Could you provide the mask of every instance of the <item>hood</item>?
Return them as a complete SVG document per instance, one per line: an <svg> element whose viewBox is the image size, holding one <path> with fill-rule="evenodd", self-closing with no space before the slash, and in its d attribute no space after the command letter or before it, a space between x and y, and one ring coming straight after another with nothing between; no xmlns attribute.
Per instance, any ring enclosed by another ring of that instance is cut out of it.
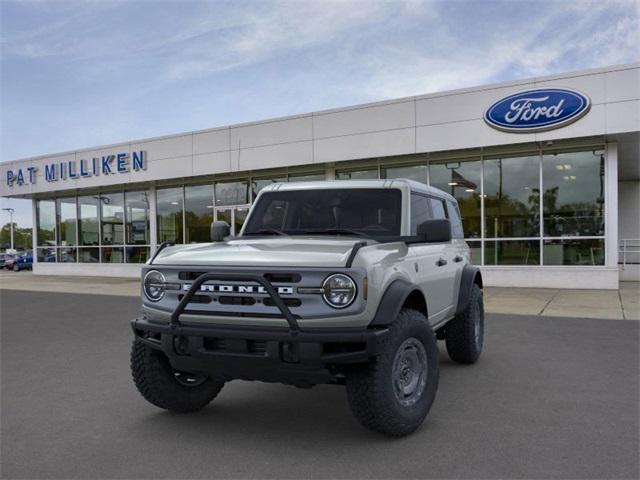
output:
<svg viewBox="0 0 640 480"><path fill-rule="evenodd" d="M225 242L177 246L164 248L154 261L154 265L226 266L253 266L316 267L344 267L354 245L364 239L348 237L318 237L297 236L293 237L268 237L236 239Z"/></svg>

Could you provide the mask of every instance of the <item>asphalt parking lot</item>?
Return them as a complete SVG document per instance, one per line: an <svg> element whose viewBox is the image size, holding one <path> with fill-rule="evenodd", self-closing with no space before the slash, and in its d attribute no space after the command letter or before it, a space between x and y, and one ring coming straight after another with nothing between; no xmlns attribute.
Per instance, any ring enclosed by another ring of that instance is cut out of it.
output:
<svg viewBox="0 0 640 480"><path fill-rule="evenodd" d="M470 367L455 365L441 352L440 388L427 422L414 436L392 440L363 430L351 416L342 387L322 386L307 391L285 386L243 382L228 383L218 398L204 411L186 416L166 413L144 402L131 382L128 363L131 335L127 320L137 314L139 299L127 297L1 290L0 294L1 332L1 465L3 478L527 478L639 478L639 322L586 319L491 315L487 318L485 351L479 363Z"/></svg>

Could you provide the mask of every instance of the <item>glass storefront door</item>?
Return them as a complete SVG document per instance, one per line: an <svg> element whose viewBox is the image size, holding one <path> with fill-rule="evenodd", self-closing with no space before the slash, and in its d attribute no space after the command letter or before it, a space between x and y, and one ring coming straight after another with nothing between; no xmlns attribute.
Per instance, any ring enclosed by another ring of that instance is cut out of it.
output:
<svg viewBox="0 0 640 480"><path fill-rule="evenodd" d="M216 208L216 220L227 222L231 228L231 235L234 236L238 235L247 217L250 207L246 205L241 206L225 207Z"/></svg>

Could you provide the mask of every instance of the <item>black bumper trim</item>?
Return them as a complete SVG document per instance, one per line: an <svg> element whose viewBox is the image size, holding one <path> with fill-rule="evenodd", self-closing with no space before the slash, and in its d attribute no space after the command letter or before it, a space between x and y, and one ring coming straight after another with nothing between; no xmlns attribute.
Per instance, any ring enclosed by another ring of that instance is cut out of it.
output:
<svg viewBox="0 0 640 480"><path fill-rule="evenodd" d="M137 340L164 353L174 368L190 372L200 372L227 380L239 379L286 383L304 386L322 383L335 383L340 373L340 366L367 362L380 353L382 342L388 332L387 328L359 330L348 329L318 330L300 330L293 332L287 328L264 328L210 325L163 324L155 323L143 318L131 320L131 325Z"/></svg>

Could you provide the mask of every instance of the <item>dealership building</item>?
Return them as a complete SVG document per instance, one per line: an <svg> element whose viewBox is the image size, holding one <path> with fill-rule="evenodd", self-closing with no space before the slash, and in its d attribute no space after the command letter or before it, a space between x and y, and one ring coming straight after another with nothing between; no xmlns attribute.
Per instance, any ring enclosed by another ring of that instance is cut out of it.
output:
<svg viewBox="0 0 640 480"><path fill-rule="evenodd" d="M34 266L35 274L121 276L136 276L161 242L191 243L208 241L211 221L226 220L237 234L258 191L270 183L323 180L411 178L449 192L458 200L464 223L464 234L487 285L616 289L620 280L640 279L640 64L630 64L482 86L335 109L23 159L0 164L0 196L32 199Z"/></svg>

